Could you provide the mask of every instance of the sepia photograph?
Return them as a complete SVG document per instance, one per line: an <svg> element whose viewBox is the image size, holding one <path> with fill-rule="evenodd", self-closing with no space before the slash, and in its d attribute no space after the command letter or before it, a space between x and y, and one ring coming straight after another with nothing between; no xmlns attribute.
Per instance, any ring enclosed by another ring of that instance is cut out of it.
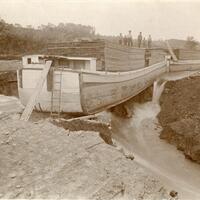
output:
<svg viewBox="0 0 200 200"><path fill-rule="evenodd" d="M0 0L0 199L54 199L77 200L200 200L200 0Z"/></svg>

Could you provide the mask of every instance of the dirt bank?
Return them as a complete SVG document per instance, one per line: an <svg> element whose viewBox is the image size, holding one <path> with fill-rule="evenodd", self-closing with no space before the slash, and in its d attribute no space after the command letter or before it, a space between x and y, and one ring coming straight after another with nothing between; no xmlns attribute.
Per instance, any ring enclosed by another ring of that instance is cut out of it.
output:
<svg viewBox="0 0 200 200"><path fill-rule="evenodd" d="M174 145L185 154L186 157L196 162L200 163L200 91L200 76L192 77L176 81L171 81L166 84L165 88L160 100L161 107L161 111L158 116L159 121L163 128L163 130L160 135L160 138L165 140Z"/></svg>
<svg viewBox="0 0 200 200"><path fill-rule="evenodd" d="M18 114L13 113L12 104L15 108L20 106L16 104L15 100L4 96L0 97L2 101L0 111L4 111L0 115L0 187L0 198L4 199L11 198L54 198L77 199L96 199L100 200L125 198L126 199L169 199L169 195L170 191L167 191L162 183L148 170L136 163L130 155L126 153L120 148L106 144L96 131L70 131L54 125L47 119L42 118L38 122L38 116L36 122L25 122L17 120ZM70 124L71 129L79 128L80 123ZM6 113L10 108L13 115ZM6 98L8 99L5 106L5 102ZM102 126L100 130L103 131Z"/></svg>
<svg viewBox="0 0 200 200"><path fill-rule="evenodd" d="M137 164L132 160L127 158L118 150L114 147L106 144L98 135L96 132L81 131L75 132L68 131L54 125L47 121L38 123L24 122L8 118L0 121L0 178L0 198L66 198L75 199L79 198L94 199L112 199L124 197L124 198L147 199L156 199L169 198L169 191L166 191L161 183L154 178L152 174Z"/></svg>

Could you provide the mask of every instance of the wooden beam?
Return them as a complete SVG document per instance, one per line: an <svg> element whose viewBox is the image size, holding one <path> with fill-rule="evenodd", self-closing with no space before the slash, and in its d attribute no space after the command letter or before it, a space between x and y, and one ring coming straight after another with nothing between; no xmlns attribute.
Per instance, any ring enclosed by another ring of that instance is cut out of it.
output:
<svg viewBox="0 0 200 200"><path fill-rule="evenodd" d="M178 60L171 47L168 41L167 40L165 41L170 54L171 54L172 58L174 61L178 61Z"/></svg>
<svg viewBox="0 0 200 200"><path fill-rule="evenodd" d="M37 99L42 89L45 82L46 78L51 66L52 62L53 61L47 61L41 74L41 76L37 83L36 87L26 106L21 116L20 120L27 121L28 121L30 117L36 103L36 99Z"/></svg>

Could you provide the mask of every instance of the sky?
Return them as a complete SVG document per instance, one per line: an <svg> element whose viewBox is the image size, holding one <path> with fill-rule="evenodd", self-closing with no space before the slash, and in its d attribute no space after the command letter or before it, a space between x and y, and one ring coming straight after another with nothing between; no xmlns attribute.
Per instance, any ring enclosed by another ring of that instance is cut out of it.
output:
<svg viewBox="0 0 200 200"><path fill-rule="evenodd" d="M144 36L152 35L153 39L172 39L170 38L184 39L188 36L194 36L194 38L200 41L200 0L192 0L188 1L182 0L116 0L0 0L0 17L9 23L18 23L24 26L29 25L36 27L42 24L52 23L56 25L60 23L74 23L94 26L96 29L96 33L99 33L103 35L119 35L119 33L127 34L128 30L132 30L133 37L136 37L141 30Z"/></svg>

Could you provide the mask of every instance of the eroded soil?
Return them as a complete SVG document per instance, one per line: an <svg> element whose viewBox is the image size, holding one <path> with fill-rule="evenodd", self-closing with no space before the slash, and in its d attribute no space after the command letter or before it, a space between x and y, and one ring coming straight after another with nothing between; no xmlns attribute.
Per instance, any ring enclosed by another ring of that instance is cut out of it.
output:
<svg viewBox="0 0 200 200"><path fill-rule="evenodd" d="M161 107L161 111L158 116L159 121L163 128L163 130L160 135L160 139L164 139L170 143L175 145L179 150L183 151L184 155L188 158L200 164L200 76L195 76L184 79L175 81L171 81L166 84L165 88L160 100Z"/></svg>

